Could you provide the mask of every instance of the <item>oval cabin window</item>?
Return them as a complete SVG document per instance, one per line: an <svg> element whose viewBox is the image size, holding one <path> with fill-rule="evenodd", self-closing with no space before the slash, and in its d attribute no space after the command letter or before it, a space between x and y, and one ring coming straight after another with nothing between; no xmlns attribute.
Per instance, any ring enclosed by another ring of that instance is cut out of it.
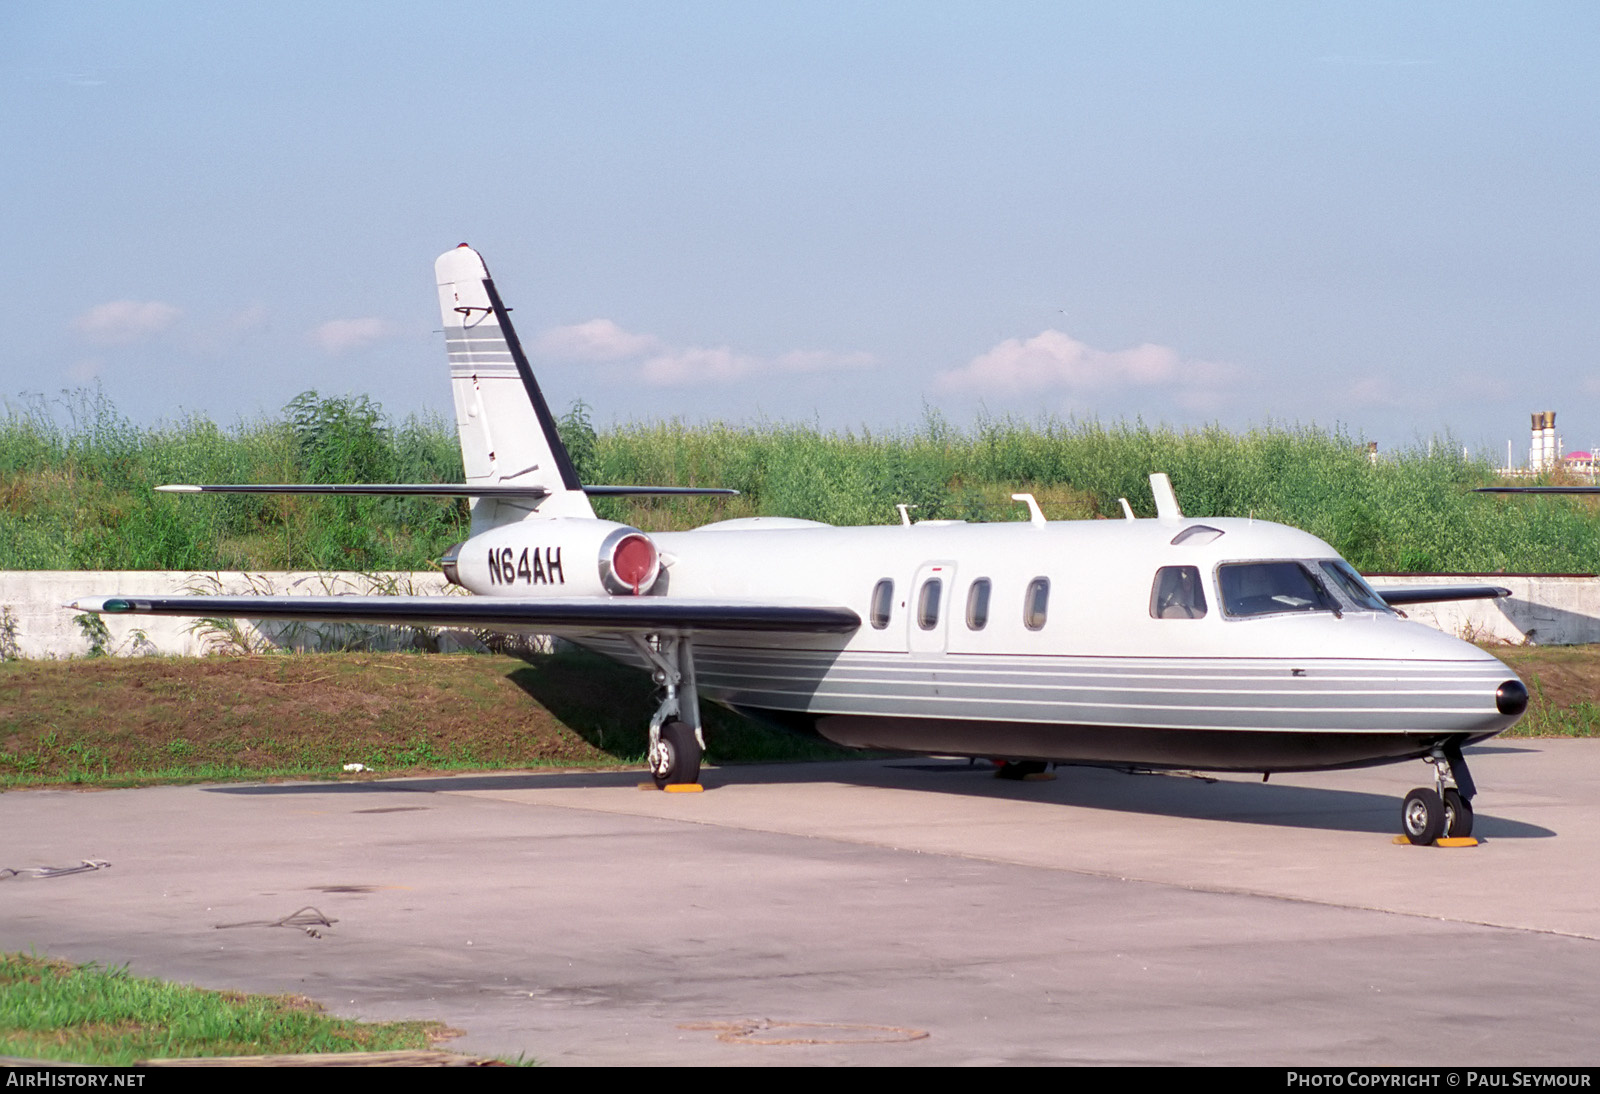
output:
<svg viewBox="0 0 1600 1094"><path fill-rule="evenodd" d="M988 578L979 578L972 583L967 600L966 623L969 629L976 631L984 629L988 620L991 583Z"/></svg>
<svg viewBox="0 0 1600 1094"><path fill-rule="evenodd" d="M939 621L940 600L942 589L942 581L937 578L929 578L923 585L919 594L917 616L919 627L924 630L933 630Z"/></svg>
<svg viewBox="0 0 1600 1094"><path fill-rule="evenodd" d="M876 585L873 591L869 616L871 626L875 629L886 629L890 620L894 590L894 582L889 579L882 579Z"/></svg>
<svg viewBox="0 0 1600 1094"><path fill-rule="evenodd" d="M1028 629L1037 631L1043 628L1047 618L1050 583L1047 578L1039 577L1030 582L1025 595L1024 612L1024 623Z"/></svg>

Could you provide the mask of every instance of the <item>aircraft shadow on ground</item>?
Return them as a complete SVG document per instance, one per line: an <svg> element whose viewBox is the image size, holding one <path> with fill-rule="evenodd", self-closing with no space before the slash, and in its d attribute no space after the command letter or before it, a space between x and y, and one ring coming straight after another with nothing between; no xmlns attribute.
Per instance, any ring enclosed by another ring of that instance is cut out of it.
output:
<svg viewBox="0 0 1600 1094"><path fill-rule="evenodd" d="M941 765L908 761L935 779L946 779L970 771L960 792L988 798L1029 798L1037 786L1039 798L1078 808L1278 827L1393 834L1399 831L1401 796L1335 788L1311 787L1173 772L1153 772L1069 766L1057 767L1054 780L1042 783L1013 783L961 762ZM1541 826L1478 812L1473 834L1481 838L1551 838L1558 833Z"/></svg>
<svg viewBox="0 0 1600 1094"><path fill-rule="evenodd" d="M1401 796L1342 789L1244 781L1238 777L1218 779L1180 773L1143 773L1093 767L1061 766L1053 780L1020 782L996 778L988 764L908 757L840 762L732 765L705 770L702 781L710 794L725 786L835 783L1013 801L1032 801L1113 812L1290 828L1392 834L1398 831ZM210 792L256 796L424 794L450 792L501 792L546 789L636 789L649 778L643 771L521 772L332 783L305 783L210 787ZM1473 834L1484 839L1530 839L1554 837L1558 833L1539 825L1479 812ZM1469 755L1528 750L1496 746L1470 750Z"/></svg>
<svg viewBox="0 0 1600 1094"><path fill-rule="evenodd" d="M532 664L509 673L507 678L566 728L593 747L625 761L646 754L649 716L655 705L654 685L643 671L614 663L586 650L565 651L562 662ZM714 703L704 703L701 710L707 739L732 754L756 758L750 762L838 759L850 758L853 751L750 719Z"/></svg>

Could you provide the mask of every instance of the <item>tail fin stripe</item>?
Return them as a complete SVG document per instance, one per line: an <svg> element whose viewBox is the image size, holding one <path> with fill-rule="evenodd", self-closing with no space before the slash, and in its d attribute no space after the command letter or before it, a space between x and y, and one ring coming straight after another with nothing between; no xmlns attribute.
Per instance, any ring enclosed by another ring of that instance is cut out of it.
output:
<svg viewBox="0 0 1600 1094"><path fill-rule="evenodd" d="M533 406L565 488L570 491L582 491L582 484L556 427L555 422L523 351L511 321L491 278L485 277L483 283L505 342Z"/></svg>

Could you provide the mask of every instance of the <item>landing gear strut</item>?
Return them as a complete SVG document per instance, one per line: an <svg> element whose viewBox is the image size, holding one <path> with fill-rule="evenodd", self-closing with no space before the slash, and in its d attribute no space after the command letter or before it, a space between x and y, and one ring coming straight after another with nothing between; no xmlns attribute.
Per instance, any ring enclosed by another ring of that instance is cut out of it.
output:
<svg viewBox="0 0 1600 1094"><path fill-rule="evenodd" d="M650 722L648 760L652 776L658 787L698 783L704 744L690 639L685 637L654 634L631 638L633 645L653 668L653 677L661 690L661 700Z"/></svg>
<svg viewBox="0 0 1600 1094"><path fill-rule="evenodd" d="M1408 792L1402 808L1402 832L1413 845L1430 845L1441 837L1462 838L1471 836L1474 818L1471 805L1476 789L1458 744L1452 742L1436 747L1424 760L1434 767L1435 784L1434 788L1418 788Z"/></svg>

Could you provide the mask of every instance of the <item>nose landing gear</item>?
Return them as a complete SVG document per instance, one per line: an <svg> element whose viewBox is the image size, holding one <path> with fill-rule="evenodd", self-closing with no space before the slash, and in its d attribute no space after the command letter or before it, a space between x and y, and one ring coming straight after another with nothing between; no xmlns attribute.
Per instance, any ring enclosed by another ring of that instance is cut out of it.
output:
<svg viewBox="0 0 1600 1094"><path fill-rule="evenodd" d="M1407 794L1402 807L1402 833L1409 842L1416 845L1431 845L1441 838L1465 839L1471 836L1474 818L1470 800L1475 796L1475 787L1458 744L1452 742L1435 748L1425 760L1434 767L1435 787L1414 789Z"/></svg>

